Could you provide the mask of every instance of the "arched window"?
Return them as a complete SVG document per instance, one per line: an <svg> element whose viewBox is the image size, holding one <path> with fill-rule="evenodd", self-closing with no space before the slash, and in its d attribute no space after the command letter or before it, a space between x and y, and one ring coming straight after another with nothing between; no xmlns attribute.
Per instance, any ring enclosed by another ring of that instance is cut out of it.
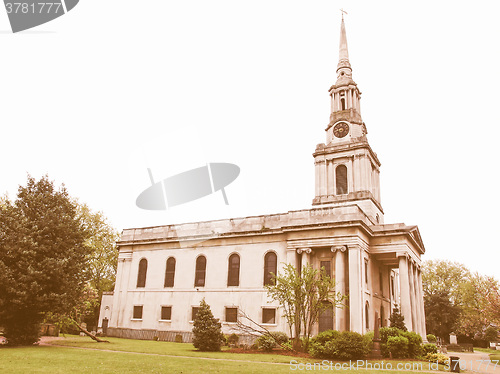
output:
<svg viewBox="0 0 500 374"><path fill-rule="evenodd" d="M166 263L166 269L165 276L164 287L173 287L174 285L175 271L176 261L174 257L169 257Z"/></svg>
<svg viewBox="0 0 500 374"><path fill-rule="evenodd" d="M196 259L195 280L195 287L204 287L205 285L206 265L206 260L205 256L200 256Z"/></svg>
<svg viewBox="0 0 500 374"><path fill-rule="evenodd" d="M273 274L276 275L277 271L277 257L275 253L273 252L269 252L265 255L264 262L264 285L270 285L274 284L273 281Z"/></svg>
<svg viewBox="0 0 500 374"><path fill-rule="evenodd" d="M337 195L346 194L348 193L347 172L347 167L344 165L340 165L336 167L336 193Z"/></svg>
<svg viewBox="0 0 500 374"><path fill-rule="evenodd" d="M366 330L369 330L369 306L368 302L366 302L365 307L366 326Z"/></svg>
<svg viewBox="0 0 500 374"><path fill-rule="evenodd" d="M233 254L229 257L228 266L228 276L227 285L230 286L239 286L239 282L240 262L240 258L238 254Z"/></svg>
<svg viewBox="0 0 500 374"><path fill-rule="evenodd" d="M344 110L346 110L346 102L344 97L342 97L341 100L341 108L342 112Z"/></svg>
<svg viewBox="0 0 500 374"><path fill-rule="evenodd" d="M144 258L140 260L138 270L137 285L138 289L140 287L145 287L146 282L147 266L147 260Z"/></svg>

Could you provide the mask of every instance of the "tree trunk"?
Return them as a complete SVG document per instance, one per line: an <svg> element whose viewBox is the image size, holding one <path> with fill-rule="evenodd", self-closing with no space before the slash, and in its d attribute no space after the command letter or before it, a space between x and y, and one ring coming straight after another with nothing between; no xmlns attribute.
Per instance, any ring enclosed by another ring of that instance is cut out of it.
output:
<svg viewBox="0 0 500 374"><path fill-rule="evenodd" d="M97 342L105 342L109 343L109 341L105 340L103 340L94 335L85 329L78 323L74 320L72 318L72 322L79 328L79 330Z"/></svg>

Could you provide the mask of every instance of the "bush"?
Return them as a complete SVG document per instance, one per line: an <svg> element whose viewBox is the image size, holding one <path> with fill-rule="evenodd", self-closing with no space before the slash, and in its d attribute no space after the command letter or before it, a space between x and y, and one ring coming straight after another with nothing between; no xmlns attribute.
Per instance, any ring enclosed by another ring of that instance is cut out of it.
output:
<svg viewBox="0 0 500 374"><path fill-rule="evenodd" d="M227 343L232 345L236 345L237 344L239 340L239 336L237 334L233 333L228 337L226 337Z"/></svg>
<svg viewBox="0 0 500 374"><path fill-rule="evenodd" d="M409 342L407 338L403 336L392 336L388 338L387 343L387 348L390 353L391 353L393 358L406 358L408 355L408 346Z"/></svg>
<svg viewBox="0 0 500 374"><path fill-rule="evenodd" d="M437 362L437 363L442 365L446 365L449 363L449 359L446 355L439 353L428 353L425 358L429 361L434 363Z"/></svg>
<svg viewBox="0 0 500 374"><path fill-rule="evenodd" d="M363 358L370 353L369 348L367 340L360 334L355 332L345 331L341 332L337 338L331 342L333 351L334 358L341 360L354 360ZM330 342L327 342L327 348Z"/></svg>
<svg viewBox="0 0 500 374"><path fill-rule="evenodd" d="M193 335L194 333L193 343L194 347L202 351L220 351L221 347L225 340L225 338L221 331L221 325L218 319L214 318L209 306L204 299L200 302L200 307L193 322Z"/></svg>
<svg viewBox="0 0 500 374"><path fill-rule="evenodd" d="M268 335L261 335L257 340L257 344L259 349L269 352L273 350L273 349L276 345L276 342L274 338Z"/></svg>
<svg viewBox="0 0 500 374"><path fill-rule="evenodd" d="M182 335L178 334L175 337L175 342L178 343L183 343L183 340Z"/></svg>
<svg viewBox="0 0 500 374"><path fill-rule="evenodd" d="M427 341L430 343L436 343L437 341L437 339L435 335L431 334L427 334Z"/></svg>
<svg viewBox="0 0 500 374"><path fill-rule="evenodd" d="M387 342L389 337L396 337L400 336L405 333L404 332L404 331L395 327L383 327L379 329L381 342L380 346L383 357L389 357L390 353L387 346Z"/></svg>
<svg viewBox="0 0 500 374"><path fill-rule="evenodd" d="M285 343L289 342L289 338L287 334L283 332L277 331L279 332L273 332L271 333L274 338L279 345L285 344Z"/></svg>
<svg viewBox="0 0 500 374"><path fill-rule="evenodd" d="M415 358L421 355L421 351L422 339L419 334L418 334L414 332L405 331L407 332L403 332L400 336L402 336L408 339L408 357L411 358Z"/></svg>
<svg viewBox="0 0 500 374"><path fill-rule="evenodd" d="M310 352L313 357L346 360L360 359L366 356L370 351L370 339L357 333L348 331L340 332L333 330L327 330L319 334L310 341Z"/></svg>
<svg viewBox="0 0 500 374"><path fill-rule="evenodd" d="M340 334L340 332L333 330L327 330L320 333L310 340L309 346L309 350L313 357L324 358L329 358L333 357L333 349L331 344L327 348L326 344L338 338Z"/></svg>
<svg viewBox="0 0 500 374"><path fill-rule="evenodd" d="M427 343L422 346L422 354L425 358L428 354L433 354L437 353L437 347L435 344Z"/></svg>

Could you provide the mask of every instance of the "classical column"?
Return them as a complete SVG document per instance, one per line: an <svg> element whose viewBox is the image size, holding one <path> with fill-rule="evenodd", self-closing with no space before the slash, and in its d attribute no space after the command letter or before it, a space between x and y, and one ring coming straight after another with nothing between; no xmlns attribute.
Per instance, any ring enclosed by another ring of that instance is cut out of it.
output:
<svg viewBox="0 0 500 374"><path fill-rule="evenodd" d="M303 257L301 257L302 259L301 268L308 265L310 262L310 255L312 251L312 249L310 248L299 248L298 250L297 248L297 253Z"/></svg>
<svg viewBox="0 0 500 374"><path fill-rule="evenodd" d="M109 327L120 327L124 325L124 312L127 305L129 282L133 281L130 276L133 251L127 248L119 250L117 271L116 276L116 282L113 297L113 303L111 310L109 321Z"/></svg>
<svg viewBox="0 0 500 374"><path fill-rule="evenodd" d="M320 196L320 165L318 161L316 159L315 162L315 196L318 197Z"/></svg>
<svg viewBox="0 0 500 374"><path fill-rule="evenodd" d="M400 292L400 307L401 313L404 317L404 322L408 330L412 331L411 303L410 294L410 286L408 270L408 265L407 256L406 254L399 257L399 270Z"/></svg>
<svg viewBox="0 0 500 374"><path fill-rule="evenodd" d="M417 333L421 335L422 334L421 327L422 324L421 319L420 297L420 295L418 283L417 265L415 262L413 265L414 293L415 295L415 303L414 305L416 325L414 329Z"/></svg>
<svg viewBox="0 0 500 374"><path fill-rule="evenodd" d="M420 307L421 323L421 336L424 342L427 342L426 333L425 315L424 304L423 293L422 282L421 271L419 268L417 277L418 283L419 297L418 299Z"/></svg>
<svg viewBox="0 0 500 374"><path fill-rule="evenodd" d="M410 291L411 311L411 315L412 327L411 331L417 332L416 308L415 289L414 284L414 280L413 263L412 259L409 259L408 263L409 271L409 281Z"/></svg>
<svg viewBox="0 0 500 374"><path fill-rule="evenodd" d="M335 255L335 292L340 294L345 295L345 261L344 254L348 248L345 246L335 246L330 249ZM346 322L345 314L347 310L347 306L343 308L336 308L335 313L335 329L338 331L346 331L345 320Z"/></svg>
<svg viewBox="0 0 500 374"><path fill-rule="evenodd" d="M363 333L363 312L362 297L361 274L361 248L358 246L349 246L348 250L349 272L349 302L350 324L350 331L361 333Z"/></svg>

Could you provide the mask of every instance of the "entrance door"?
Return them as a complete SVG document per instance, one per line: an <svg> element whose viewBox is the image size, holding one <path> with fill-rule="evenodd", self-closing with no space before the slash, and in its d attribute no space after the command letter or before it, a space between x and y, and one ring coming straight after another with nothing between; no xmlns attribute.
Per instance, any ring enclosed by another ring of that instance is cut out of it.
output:
<svg viewBox="0 0 500 374"><path fill-rule="evenodd" d="M102 326L103 334L105 335L107 334L107 330L109 321L107 318L104 318L102 322Z"/></svg>
<svg viewBox="0 0 500 374"><path fill-rule="evenodd" d="M328 330L333 329L334 325L333 321L334 315L333 307L332 303L328 302L329 301L325 301L322 303L327 304L327 308L323 310L319 317L319 332L320 332Z"/></svg>

